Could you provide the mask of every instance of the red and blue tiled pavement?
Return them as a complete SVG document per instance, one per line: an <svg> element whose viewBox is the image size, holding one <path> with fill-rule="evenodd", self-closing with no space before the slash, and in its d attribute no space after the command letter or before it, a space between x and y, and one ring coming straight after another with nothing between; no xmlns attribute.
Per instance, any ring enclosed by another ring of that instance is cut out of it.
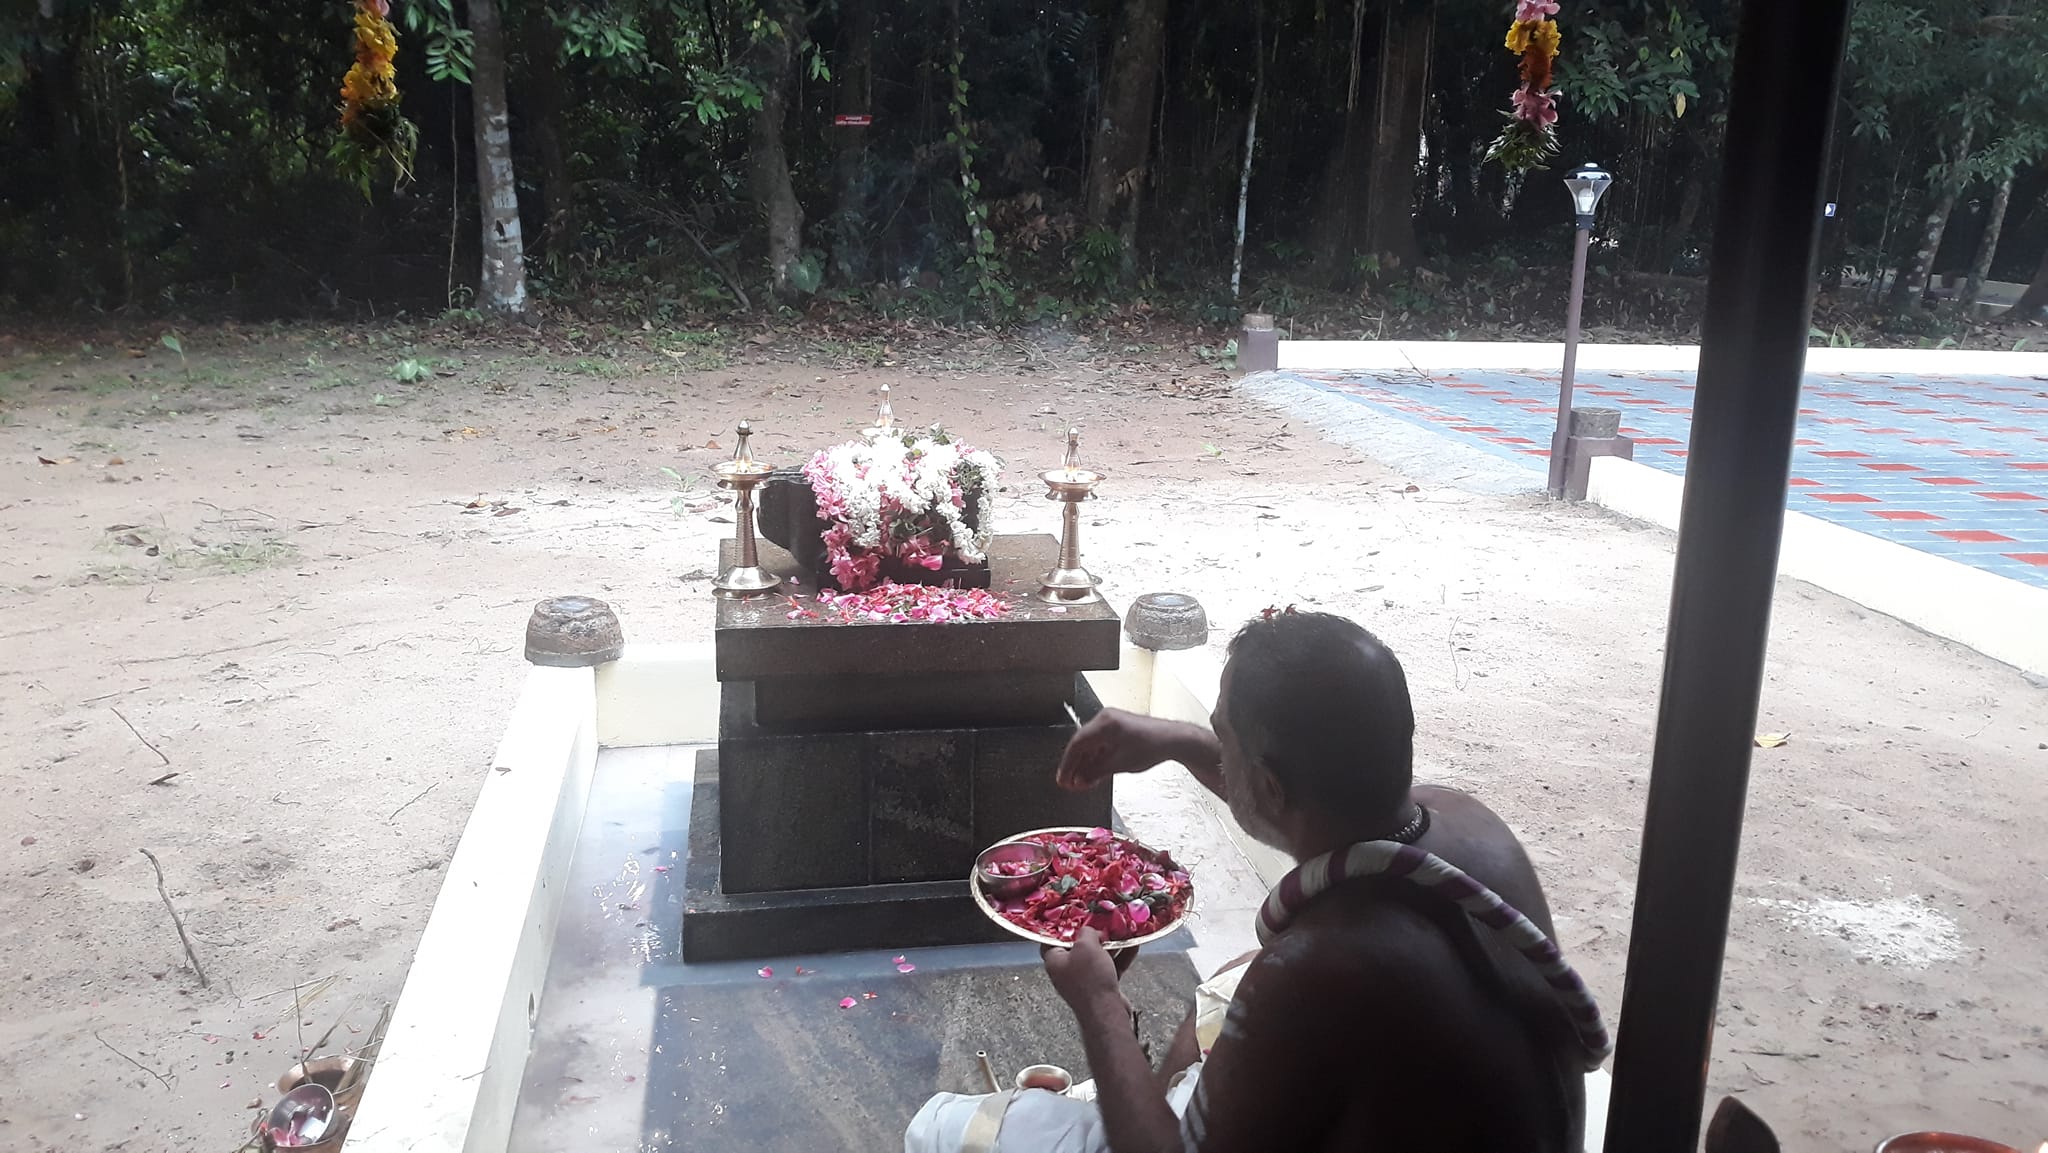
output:
<svg viewBox="0 0 2048 1153"><path fill-rule="evenodd" d="M1862 373L1806 376L1787 508L2040 587L2048 587L2048 380L2005 377L1960 378ZM1504 371L1437 372L1432 380L1408 375L1302 371L1285 375L1541 469L1554 425L1558 376ZM1695 384L1692 372L1581 373L1575 385L1575 402L1621 409L1623 433L1635 439L1637 463L1683 475Z"/></svg>

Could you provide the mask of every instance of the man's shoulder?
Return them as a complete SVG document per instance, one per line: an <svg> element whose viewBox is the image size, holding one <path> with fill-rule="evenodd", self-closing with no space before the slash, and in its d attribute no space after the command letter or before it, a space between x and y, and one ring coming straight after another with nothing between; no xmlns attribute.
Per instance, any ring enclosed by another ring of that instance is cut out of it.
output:
<svg viewBox="0 0 2048 1153"><path fill-rule="evenodd" d="M1343 886L1310 906L1261 954L1271 968L1322 984L1342 984L1365 1002L1388 996L1403 997L1435 987L1458 975L1457 953L1438 926L1406 903L1389 899L1368 883Z"/></svg>

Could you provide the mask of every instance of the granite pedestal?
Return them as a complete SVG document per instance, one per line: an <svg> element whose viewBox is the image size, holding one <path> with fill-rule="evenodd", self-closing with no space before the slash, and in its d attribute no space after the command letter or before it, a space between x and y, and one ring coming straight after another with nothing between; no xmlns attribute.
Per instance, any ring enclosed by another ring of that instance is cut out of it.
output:
<svg viewBox="0 0 2048 1153"><path fill-rule="evenodd" d="M998 839L1039 826L1109 824L1111 788L1071 793L1055 786L1052 772L1073 729L1068 706L1085 719L1099 707L1081 672L1118 667L1120 622L1106 603L1050 606L1030 596L1058 551L1051 536L997 537L989 553L992 590L1013 597L1010 613L994 620L941 624L847 623L812 599L813 586L782 549L763 545L763 566L804 581L786 595L718 603L714 656L722 694L718 751L699 766L685 875L684 956L690 962L857 948L926 946L998 939L999 932L974 909L965 881L977 851ZM825 618L791 620L792 602Z"/></svg>

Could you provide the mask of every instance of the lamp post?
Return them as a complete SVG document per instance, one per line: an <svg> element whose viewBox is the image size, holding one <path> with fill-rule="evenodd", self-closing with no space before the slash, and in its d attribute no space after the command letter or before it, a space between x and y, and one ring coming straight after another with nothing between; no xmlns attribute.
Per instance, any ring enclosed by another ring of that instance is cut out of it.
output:
<svg viewBox="0 0 2048 1153"><path fill-rule="evenodd" d="M1611 175L1595 164L1581 164L1566 174L1565 183L1573 201L1576 227L1575 251L1569 293L1565 343L1556 424L1551 446L1547 487L1552 498L1563 498L1565 489L1570 417L1586 266L1596 206L1613 180Z"/></svg>

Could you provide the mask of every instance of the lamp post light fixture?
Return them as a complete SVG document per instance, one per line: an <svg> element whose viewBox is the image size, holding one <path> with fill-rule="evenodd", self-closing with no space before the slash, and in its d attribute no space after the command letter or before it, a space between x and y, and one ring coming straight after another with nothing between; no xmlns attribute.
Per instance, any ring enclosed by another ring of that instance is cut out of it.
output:
<svg viewBox="0 0 2048 1153"><path fill-rule="evenodd" d="M1612 176L1597 165L1588 163L1569 170L1564 181L1573 203L1576 228L1576 239L1568 302L1565 342L1556 425L1551 446L1547 487L1552 498L1564 497L1571 407L1587 258L1597 205L1612 182Z"/></svg>

